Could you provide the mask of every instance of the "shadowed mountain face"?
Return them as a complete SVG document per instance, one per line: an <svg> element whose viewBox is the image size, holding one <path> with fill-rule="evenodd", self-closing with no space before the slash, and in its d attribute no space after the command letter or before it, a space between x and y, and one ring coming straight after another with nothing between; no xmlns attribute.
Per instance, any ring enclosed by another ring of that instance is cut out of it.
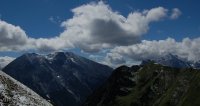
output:
<svg viewBox="0 0 200 106"><path fill-rule="evenodd" d="M94 89L100 85L111 75L112 69L109 67L95 62L68 52L64 53L65 52L55 52L57 53L46 55L46 56L33 53L25 54L15 60L5 67L3 71L22 83L26 85L33 90L43 97L50 100L57 106L79 106Z"/></svg>
<svg viewBox="0 0 200 106"><path fill-rule="evenodd" d="M84 104L84 106L192 106L200 106L200 91L199 93L200 86L199 81L200 83L200 71L195 69L189 68L182 69L176 68L172 68L160 65L153 62L146 63L148 64L138 66L134 66L130 67L122 66L113 71L112 75L110 76L108 80L91 95L89 97Z"/></svg>

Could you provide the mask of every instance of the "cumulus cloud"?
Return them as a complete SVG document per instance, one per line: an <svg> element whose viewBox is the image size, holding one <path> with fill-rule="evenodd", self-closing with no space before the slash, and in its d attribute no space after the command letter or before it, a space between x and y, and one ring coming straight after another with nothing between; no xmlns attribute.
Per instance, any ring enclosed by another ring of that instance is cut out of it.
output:
<svg viewBox="0 0 200 106"><path fill-rule="evenodd" d="M64 50L75 47L72 45L74 44L70 44L72 43L68 41L70 40L61 39L60 37L54 37L52 38L48 38L50 39L44 38L35 39L33 38L29 39L28 46L29 44L29 49L31 49L42 52L49 52L59 50Z"/></svg>
<svg viewBox="0 0 200 106"><path fill-rule="evenodd" d="M176 19L182 14L180 10L178 8L174 8L172 11L172 13L170 17L172 19Z"/></svg>
<svg viewBox="0 0 200 106"><path fill-rule="evenodd" d="M4 57L0 57L0 69L4 68L4 67L14 60L16 58L5 56Z"/></svg>
<svg viewBox="0 0 200 106"><path fill-rule="evenodd" d="M4 21L1 21L0 19L0 51L6 51L17 50L21 50L25 49L24 45L26 45L28 38L24 30L22 30L19 26L15 26Z"/></svg>
<svg viewBox="0 0 200 106"><path fill-rule="evenodd" d="M106 59L111 59L116 57L116 53L118 57L128 58L133 60L142 61L140 60L159 58L157 57L162 57L168 54L173 54L178 56L189 61L199 61L200 59L200 42L200 38L192 39L188 38L184 38L181 42L174 41L176 40L172 38L169 38L165 40L155 40L151 41L143 40L141 43L133 45L127 46L122 46L116 47L109 52L111 53L108 53Z"/></svg>
<svg viewBox="0 0 200 106"><path fill-rule="evenodd" d="M60 35L50 38L29 38L25 31L18 26L13 25L1 20L0 21L0 51L13 51L30 50L30 49L43 52L46 52L58 50L63 50L73 48L79 48L86 52L99 52L100 50L113 48L117 46L125 46L135 44L140 42L141 36L148 32L150 23L162 20L167 17L168 13L168 9L161 7L156 7L151 9L147 9L142 11L134 11L130 13L126 16L121 15L119 12L112 10L110 6L101 1L99 2L95 2L83 5L76 8L72 9L73 17L62 22L61 26L64 27L64 31ZM174 9L174 14L179 12L179 9ZM53 21L56 19L51 16L49 20Z"/></svg>
<svg viewBox="0 0 200 106"><path fill-rule="evenodd" d="M50 16L49 19L49 21L55 24L57 24L61 23L61 18L58 16Z"/></svg>
<svg viewBox="0 0 200 106"><path fill-rule="evenodd" d="M167 9L163 8L164 7L159 7L148 10L141 11L141 12L137 11L130 13L129 13L127 17L122 16L121 14L115 11L114 11L107 5L102 2L97 2L99 3L92 3L85 5L83 5L72 10L74 14L73 18L66 21L62 23L62 25L66 30L61 34L61 38L70 40L75 46L80 48L85 51L90 52L96 52L104 48L110 48L117 45L126 45L133 44L138 42L140 37L148 31L150 23L164 18L167 14Z"/></svg>
<svg viewBox="0 0 200 106"><path fill-rule="evenodd" d="M62 39L58 37L48 38L41 38L37 39L28 37L28 36L23 29L18 26L13 25L1 20L0 21L0 51L19 51L34 50L41 51L43 52L56 50L73 47L74 46L67 41L64 40L66 39Z"/></svg>
<svg viewBox="0 0 200 106"><path fill-rule="evenodd" d="M111 53L107 53L107 57L106 55L104 62L101 63L103 63L113 67L119 66L125 63L126 63L126 62L125 58L121 55L117 53L113 53L115 52Z"/></svg>

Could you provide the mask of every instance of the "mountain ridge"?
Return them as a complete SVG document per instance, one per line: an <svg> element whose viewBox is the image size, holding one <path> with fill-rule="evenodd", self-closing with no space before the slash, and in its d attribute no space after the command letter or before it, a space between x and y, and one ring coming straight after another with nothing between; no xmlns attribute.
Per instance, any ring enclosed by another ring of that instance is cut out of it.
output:
<svg viewBox="0 0 200 106"><path fill-rule="evenodd" d="M192 68L199 69L200 67L200 61L189 61L185 59L181 58L176 55L171 54L167 54L167 55L160 57L149 59L143 60L141 64L145 64L149 62L147 61L153 61L164 66L167 66L177 68Z"/></svg>
<svg viewBox="0 0 200 106"><path fill-rule="evenodd" d="M23 55L16 59L4 68L3 71L26 85L32 89L43 97L52 101L54 105L61 106L71 105L75 106L79 106L91 92L108 78L113 69L105 65L100 64L70 52L56 52L49 54L45 55L41 55L34 53L27 53Z"/></svg>
<svg viewBox="0 0 200 106"><path fill-rule="evenodd" d="M54 106L51 104L46 100L41 97L29 88L28 88L24 85L14 79L2 71L0 69L0 93L1 91L0 98L0 105L3 106L10 105L15 106L20 105L27 106L43 106L41 105L50 106Z"/></svg>
<svg viewBox="0 0 200 106"><path fill-rule="evenodd" d="M126 66L122 66L114 70L112 74L104 84L93 92L88 98L84 104L84 106L181 106L196 105L194 106L200 105L200 94L199 90L200 86L199 84L200 78L200 71L196 69L188 68L172 68L167 66L163 66L154 62L150 62L144 65L128 67Z"/></svg>

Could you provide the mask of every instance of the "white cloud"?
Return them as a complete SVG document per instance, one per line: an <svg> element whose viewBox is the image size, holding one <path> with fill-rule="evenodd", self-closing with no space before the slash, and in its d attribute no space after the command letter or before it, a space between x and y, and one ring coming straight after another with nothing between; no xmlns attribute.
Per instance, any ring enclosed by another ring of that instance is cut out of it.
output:
<svg viewBox="0 0 200 106"><path fill-rule="evenodd" d="M23 46L27 44L27 42L28 38L24 30L22 30L19 26L15 26L4 21L0 20L0 51L6 51L17 50L21 50L25 49L25 46Z"/></svg>
<svg viewBox="0 0 200 106"><path fill-rule="evenodd" d="M28 36L23 29L22 29L18 26L13 25L1 20L0 21L0 51L23 51L30 50L30 49L34 50L43 51L41 52L56 50L73 47L74 46L67 41L64 40L66 39L62 39L58 37L50 38L41 38L37 39L28 37Z"/></svg>
<svg viewBox="0 0 200 106"><path fill-rule="evenodd" d="M48 38L50 39L45 38L33 39L34 38L30 39L29 38L29 42L28 44L30 49L31 49L42 52L49 52L59 50L63 50L67 49L72 48L74 47L72 43L71 45L71 41L70 43L69 40L62 39L59 37L56 37L52 38Z"/></svg>
<svg viewBox="0 0 200 106"><path fill-rule="evenodd" d="M61 34L61 38L70 40L75 46L80 48L88 52L96 52L104 48L109 48L113 47L117 45L126 45L133 44L138 42L140 37L148 31L150 22L158 21L166 16L168 10L162 7L159 7L148 10L142 11L143 12L136 11L128 14L127 18L123 16L117 12L112 10L110 7L102 2L97 2L99 3L92 3L85 5L83 5L72 10L74 14L73 18L66 21L62 23L62 25L66 30Z"/></svg>
<svg viewBox="0 0 200 106"><path fill-rule="evenodd" d="M148 13L146 13L146 17L149 22L154 21L158 21L163 17L167 16L167 14L166 14L168 10L162 7L156 7L158 8L154 8L150 10L145 11Z"/></svg>
<svg viewBox="0 0 200 106"><path fill-rule="evenodd" d="M55 24L60 24L61 22L61 20L59 16L50 16L49 19L49 21Z"/></svg>
<svg viewBox="0 0 200 106"><path fill-rule="evenodd" d="M117 53L107 53L107 57L106 55L104 62L101 62L108 65L112 67L116 67L125 64L123 63L127 63L126 62L125 58L121 55Z"/></svg>
<svg viewBox="0 0 200 106"><path fill-rule="evenodd" d="M0 69L4 68L5 66L9 64L9 63L15 59L16 58L5 56L4 57L0 57Z"/></svg>
<svg viewBox="0 0 200 106"><path fill-rule="evenodd" d="M119 57L127 58L131 59L135 61L140 61L146 59L151 59L161 57L166 55L170 53L178 56L189 61L199 61L200 59L200 42L200 38L193 39L187 38L185 38L180 42L175 41L173 38L169 38L165 40L160 40L156 41L156 40L151 41L143 40L141 43L133 45L127 46L122 46L116 47L110 51L111 52L106 55L111 57L106 57L111 59L116 57L116 53Z"/></svg>
<svg viewBox="0 0 200 106"><path fill-rule="evenodd" d="M56 23L56 22L53 16L50 16L49 19L50 22L55 23Z"/></svg>
<svg viewBox="0 0 200 106"><path fill-rule="evenodd" d="M174 8L172 11L172 13L170 17L172 19L176 19L182 14L180 10L178 8Z"/></svg>
<svg viewBox="0 0 200 106"><path fill-rule="evenodd" d="M80 6L76 8L72 9L73 15L74 14L72 18L62 22L62 27L66 28L60 35L50 38L41 38L37 39L28 37L23 29L19 27L0 20L0 51L14 51L29 50L31 49L45 52L73 48L79 48L86 52L98 52L103 49L108 49L112 48L116 46L125 46L134 44L140 42L140 37L146 33L149 29L149 25L150 23L164 19L167 16L168 10L162 7L158 7L147 10L141 11L135 11L128 14L127 17L122 15L116 11L113 11L110 6L101 1L99 2L95 2ZM51 21L55 21L53 17L49 17Z"/></svg>

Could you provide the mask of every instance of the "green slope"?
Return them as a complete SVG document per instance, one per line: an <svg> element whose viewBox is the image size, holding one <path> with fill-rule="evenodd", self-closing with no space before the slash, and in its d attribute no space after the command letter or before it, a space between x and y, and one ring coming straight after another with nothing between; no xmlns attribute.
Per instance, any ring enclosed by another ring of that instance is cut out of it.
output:
<svg viewBox="0 0 200 106"><path fill-rule="evenodd" d="M119 68L115 70L110 79L100 88L95 91L88 99L85 104L87 106L92 106L96 105L101 106L200 106L200 72L199 70L191 69L183 69L173 68L162 66L158 64L152 62L141 67L136 70L131 68L122 69L124 68ZM132 81L133 85L134 86L128 86L123 84L128 80L123 80L127 78ZM124 90L125 88L126 92L127 93L122 94L117 92L125 91ZM130 73L129 74L125 74L122 72L126 72L126 71ZM122 81L122 83L118 83L117 80ZM115 74L120 72L121 70L121 74ZM111 87L114 86L116 87Z"/></svg>

